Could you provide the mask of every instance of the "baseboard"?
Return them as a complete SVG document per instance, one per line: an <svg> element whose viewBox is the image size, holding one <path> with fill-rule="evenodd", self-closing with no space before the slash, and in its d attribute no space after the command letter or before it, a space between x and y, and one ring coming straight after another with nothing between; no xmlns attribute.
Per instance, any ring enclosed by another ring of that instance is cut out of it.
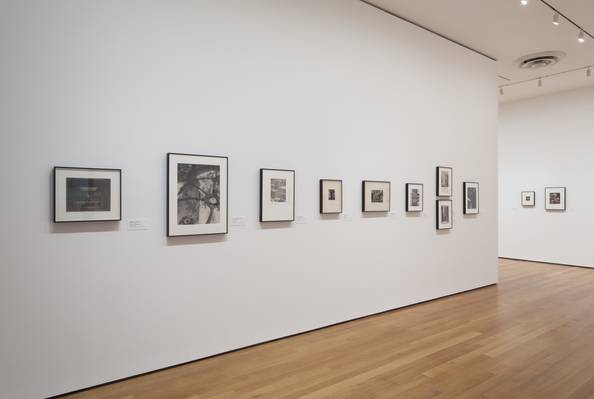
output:
<svg viewBox="0 0 594 399"><path fill-rule="evenodd" d="M250 348L281 340L306 334L347 323L405 309L411 307L471 292L497 285L497 282L493 283L454 293L415 303L382 311L367 315L331 324L305 331L281 337L268 340L231 350L173 365L114 380L88 387L48 397L45 399L56 399L109 385L140 377L178 367L193 363L228 354Z"/></svg>
<svg viewBox="0 0 594 399"><path fill-rule="evenodd" d="M537 263L551 265L555 265L573 267L588 269L594 269L594 267L572 264L559 263L542 261L535 260L531 259L517 258L506 257L500 256L499 259L503 259L516 261L527 262Z"/></svg>

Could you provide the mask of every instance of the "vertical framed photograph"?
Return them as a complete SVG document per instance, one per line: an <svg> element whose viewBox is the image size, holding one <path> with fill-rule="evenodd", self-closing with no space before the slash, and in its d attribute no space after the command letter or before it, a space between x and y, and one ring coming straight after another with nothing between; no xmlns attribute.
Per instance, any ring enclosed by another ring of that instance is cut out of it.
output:
<svg viewBox="0 0 594 399"><path fill-rule="evenodd" d="M273 169L268 169L262 168L260 171L260 222L291 222L295 220L295 170Z"/></svg>
<svg viewBox="0 0 594 399"><path fill-rule="evenodd" d="M54 167L54 223L73 222L121 221L121 169L108 169L73 167Z"/></svg>
<svg viewBox="0 0 594 399"><path fill-rule="evenodd" d="M388 181L374 181L366 180L362 182L362 212L390 212L391 183Z"/></svg>
<svg viewBox="0 0 594 399"><path fill-rule="evenodd" d="M566 187L545 187L545 210L553 210L566 211Z"/></svg>
<svg viewBox="0 0 594 399"><path fill-rule="evenodd" d="M533 191L523 191L521 194L521 205L524 207L534 207L535 205L535 192Z"/></svg>
<svg viewBox="0 0 594 399"><path fill-rule="evenodd" d="M338 214L342 213L342 180L322 179L320 181L320 214Z"/></svg>
<svg viewBox="0 0 594 399"><path fill-rule="evenodd" d="M423 203L424 199L423 184L413 183L407 183L405 188L406 194L406 212L423 212Z"/></svg>
<svg viewBox="0 0 594 399"><path fill-rule="evenodd" d="M439 197L452 197L453 177L453 169L449 167L444 167L438 166L436 169L436 195Z"/></svg>
<svg viewBox="0 0 594 399"><path fill-rule="evenodd" d="M463 182L463 213L468 215L479 214L479 183L475 182Z"/></svg>
<svg viewBox="0 0 594 399"><path fill-rule="evenodd" d="M445 230L452 229L453 225L453 219L452 200L436 200L436 230Z"/></svg>
<svg viewBox="0 0 594 399"><path fill-rule="evenodd" d="M228 157L173 153L168 153L167 164L168 191L167 196L167 233L168 237L219 234L226 234L228 230Z"/></svg>

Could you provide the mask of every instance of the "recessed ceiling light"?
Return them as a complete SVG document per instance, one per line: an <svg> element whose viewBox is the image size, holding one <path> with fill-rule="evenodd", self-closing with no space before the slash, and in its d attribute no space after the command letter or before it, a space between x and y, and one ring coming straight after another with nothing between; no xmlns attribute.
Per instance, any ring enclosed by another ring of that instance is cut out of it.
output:
<svg viewBox="0 0 594 399"><path fill-rule="evenodd" d="M580 31L579 35L578 36L578 42L583 43L585 42L585 36L584 31Z"/></svg>
<svg viewBox="0 0 594 399"><path fill-rule="evenodd" d="M527 3L530 1L526 0L522 0L520 1L521 5L525 6L529 4Z"/></svg>
<svg viewBox="0 0 594 399"><path fill-rule="evenodd" d="M559 24L560 26L560 16L558 12L555 12L553 16L553 24L558 26Z"/></svg>

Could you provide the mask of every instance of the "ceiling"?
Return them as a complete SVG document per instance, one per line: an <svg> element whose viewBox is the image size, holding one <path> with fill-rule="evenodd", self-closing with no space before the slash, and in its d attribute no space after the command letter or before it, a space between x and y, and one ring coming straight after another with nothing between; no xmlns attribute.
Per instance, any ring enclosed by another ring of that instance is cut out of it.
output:
<svg viewBox="0 0 594 399"><path fill-rule="evenodd" d="M528 6L522 6L518 0L368 0L366 2L402 17L491 57L497 59L498 84L504 86L504 94L499 96L502 102L506 102L588 86L594 86L594 74L588 79L584 69L554 76L550 75L594 65L594 40L587 37L586 42L580 44L577 40L579 30L569 22L562 18L559 26L552 24L553 12L542 0L529 0ZM594 35L594 0L544 0L572 20L588 32ZM516 61L526 55L547 51L560 51L567 54L558 64L539 69L528 70L519 68ZM542 86L538 86L538 77L543 77ZM520 83L531 79L537 79L532 81Z"/></svg>

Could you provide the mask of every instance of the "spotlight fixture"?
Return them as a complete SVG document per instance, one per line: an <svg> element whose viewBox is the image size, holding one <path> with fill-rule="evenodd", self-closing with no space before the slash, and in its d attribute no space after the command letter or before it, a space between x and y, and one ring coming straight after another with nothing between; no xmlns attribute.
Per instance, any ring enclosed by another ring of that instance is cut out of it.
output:
<svg viewBox="0 0 594 399"><path fill-rule="evenodd" d="M560 25L560 16L558 12L555 12L553 16L553 21L552 23L557 26Z"/></svg>
<svg viewBox="0 0 594 399"><path fill-rule="evenodd" d="M592 73L591 67L589 67L588 69L587 67L586 73L586 77L589 78L591 77Z"/></svg>
<svg viewBox="0 0 594 399"><path fill-rule="evenodd" d="M502 86L499 91L502 96L504 95L504 89Z"/></svg>
<svg viewBox="0 0 594 399"><path fill-rule="evenodd" d="M538 87L542 87L543 85L543 83L542 78L539 78L538 81Z"/></svg>
<svg viewBox="0 0 594 399"><path fill-rule="evenodd" d="M520 1L521 5L526 6L528 5L529 1L527 0L522 0Z"/></svg>
<svg viewBox="0 0 594 399"><path fill-rule="evenodd" d="M579 36L578 34L578 39L577 39L579 43L584 43L585 41L585 35L584 31L580 31Z"/></svg>

